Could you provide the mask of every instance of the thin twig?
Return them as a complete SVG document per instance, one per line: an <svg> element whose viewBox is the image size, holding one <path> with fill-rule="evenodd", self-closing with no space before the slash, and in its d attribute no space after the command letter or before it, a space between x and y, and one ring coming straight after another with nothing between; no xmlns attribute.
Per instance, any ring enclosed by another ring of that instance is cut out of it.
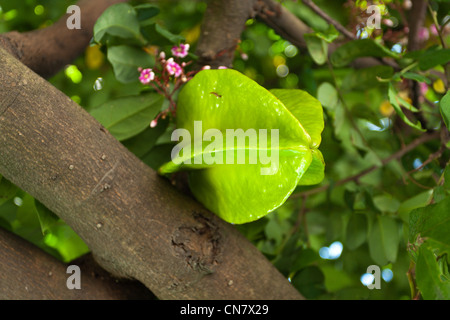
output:
<svg viewBox="0 0 450 320"><path fill-rule="evenodd" d="M317 14L325 20L330 24L331 24L339 31L345 36L349 39L353 40L357 39L355 35L348 30L337 21L332 18L318 7L315 3L310 0L302 0L302 3L309 7L310 8Z"/></svg>
<svg viewBox="0 0 450 320"><path fill-rule="evenodd" d="M413 150L419 146L434 139L439 138L441 132L437 131L436 132L425 134L421 136L395 153L388 157L382 160L382 167L394 160L400 159L406 154ZM381 167L375 165L362 171L357 174L351 176L338 181L332 185L335 186L340 186L352 181L357 181L364 176L376 170ZM303 192L298 193L291 195L291 199L308 196L328 190L332 184L328 184Z"/></svg>
<svg viewBox="0 0 450 320"><path fill-rule="evenodd" d="M418 167L408 172L408 174L411 174L418 171L422 169L427 165L432 162L432 161L441 157L445 149L446 149L445 144L442 144L439 150L438 150L434 153L430 154L430 155L427 160L426 160Z"/></svg>
<svg viewBox="0 0 450 320"><path fill-rule="evenodd" d="M447 46L445 40L443 36L443 27L440 26L438 21L436 12L434 11L428 1L427 0L428 8L428 9L432 17L434 25L435 25L443 49L447 49ZM446 63L444 67L445 72L447 80L447 90L450 83L450 63Z"/></svg>

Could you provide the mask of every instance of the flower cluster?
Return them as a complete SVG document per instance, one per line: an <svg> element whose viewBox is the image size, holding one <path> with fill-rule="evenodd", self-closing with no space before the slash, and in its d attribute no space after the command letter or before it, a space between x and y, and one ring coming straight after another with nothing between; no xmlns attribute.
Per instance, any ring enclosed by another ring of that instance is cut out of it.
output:
<svg viewBox="0 0 450 320"><path fill-rule="evenodd" d="M188 81L195 75L196 71L186 72L185 68L193 61L184 62L179 60L188 57L190 46L189 44L181 44L171 48L172 57L166 59L166 53L162 50L153 68L137 68L140 73L139 80L142 84L151 86L153 88L160 94L167 98L169 102L169 108L159 113L155 119L149 124L152 128L157 126L158 121L160 118L164 119L169 114L175 117L176 105L173 99L174 94L182 85ZM210 69L212 67L207 65L202 68L202 70ZM228 69L224 65L217 68L220 69Z"/></svg>
<svg viewBox="0 0 450 320"><path fill-rule="evenodd" d="M169 107L167 110L163 111L151 122L150 126L154 128L157 124L159 118L165 118L169 113L175 117L176 105L173 99L174 93L193 76L194 72L186 72L185 69L191 62L182 62L179 60L188 56L190 46L187 44L181 44L178 46L174 46L171 50L173 57L166 59L166 53L163 51L160 52L155 64L154 68L137 68L140 73L139 80L142 84L151 86L159 93L167 98L169 102Z"/></svg>

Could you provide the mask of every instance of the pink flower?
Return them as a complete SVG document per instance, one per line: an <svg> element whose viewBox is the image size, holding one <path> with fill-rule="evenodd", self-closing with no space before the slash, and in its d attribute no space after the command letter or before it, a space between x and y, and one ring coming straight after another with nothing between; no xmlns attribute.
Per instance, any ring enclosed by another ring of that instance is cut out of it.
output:
<svg viewBox="0 0 450 320"><path fill-rule="evenodd" d="M207 65L206 65L202 67L202 70L210 70L211 68L211 66Z"/></svg>
<svg viewBox="0 0 450 320"><path fill-rule="evenodd" d="M178 63L174 62L174 60L175 59L171 58L167 60L166 69L170 75L174 75L175 77L179 77L182 73L183 71L181 67Z"/></svg>
<svg viewBox="0 0 450 320"><path fill-rule="evenodd" d="M436 36L438 35L438 31L435 25L434 24L429 27L431 28L429 28L432 35Z"/></svg>
<svg viewBox="0 0 450 320"><path fill-rule="evenodd" d="M140 75L139 79L142 84L147 84L154 80L155 76L155 73L151 70L153 69L145 69L139 68L138 70L140 71Z"/></svg>
<svg viewBox="0 0 450 320"><path fill-rule="evenodd" d="M218 69L229 69L225 66L219 66Z"/></svg>
<svg viewBox="0 0 450 320"><path fill-rule="evenodd" d="M174 46L171 51L172 51L172 54L176 57L183 58L187 56L188 54L189 49L190 45L188 44L180 44L180 46Z"/></svg>
<svg viewBox="0 0 450 320"><path fill-rule="evenodd" d="M157 125L157 120L155 119L151 121L150 126L151 128L155 128Z"/></svg>
<svg viewBox="0 0 450 320"><path fill-rule="evenodd" d="M419 83L420 87L420 90L422 95L425 95L427 93L428 89L428 85L426 83L422 82Z"/></svg>
<svg viewBox="0 0 450 320"><path fill-rule="evenodd" d="M428 40L430 35L428 29L423 27L419 30L418 37L421 41L425 41Z"/></svg>

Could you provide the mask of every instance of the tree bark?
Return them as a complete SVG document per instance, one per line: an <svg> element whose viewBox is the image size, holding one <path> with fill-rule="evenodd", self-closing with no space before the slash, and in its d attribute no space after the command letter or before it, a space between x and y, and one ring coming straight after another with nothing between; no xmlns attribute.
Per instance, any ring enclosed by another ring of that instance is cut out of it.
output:
<svg viewBox="0 0 450 320"><path fill-rule="evenodd" d="M101 266L115 275L140 281L160 299L298 299L303 298L263 255L233 227L209 212L192 199L179 193L167 180L159 176L132 154L86 112L70 99L22 64L4 50L0 50L0 173L40 201L72 227L87 244Z"/></svg>
<svg viewBox="0 0 450 320"><path fill-rule="evenodd" d="M0 299L7 300L101 300L155 299L149 290L137 282L114 279L94 262L91 255L87 255L71 263L80 267L81 271L81 282L82 290L75 289L69 290L66 284L68 278L71 274L67 273L67 266L25 240L4 230L0 229Z"/></svg>
<svg viewBox="0 0 450 320"><path fill-rule="evenodd" d="M201 66L208 65L214 68L221 66L231 67L235 51L240 41L241 35L246 23L247 19L254 15L254 6L257 0L210 0L205 14L200 38L197 46L196 53L199 58L197 63Z"/></svg>
<svg viewBox="0 0 450 320"><path fill-rule="evenodd" d="M66 22L70 14L66 14L51 26L46 28L29 32L21 33L13 31L0 35L0 44L24 64L43 77L48 78L56 73L60 70L68 63L76 58L85 50L91 39L93 27L97 19L106 8L114 4L122 2L126 2L126 0L81 0L76 4L80 7L81 17L81 29L67 29Z"/></svg>
<svg viewBox="0 0 450 320"><path fill-rule="evenodd" d="M280 4L271 0L258 0L257 15L264 23L276 32L282 37L301 49L306 49L306 43L304 39L304 34L311 33L314 31L302 21Z"/></svg>

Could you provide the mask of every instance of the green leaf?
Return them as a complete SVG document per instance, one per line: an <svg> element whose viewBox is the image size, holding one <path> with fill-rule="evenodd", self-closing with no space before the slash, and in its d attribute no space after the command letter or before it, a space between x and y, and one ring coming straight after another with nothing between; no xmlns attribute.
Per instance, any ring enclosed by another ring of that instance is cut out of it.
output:
<svg viewBox="0 0 450 320"><path fill-rule="evenodd" d="M445 124L448 130L450 130L450 91L448 91L445 96L441 99L440 104L440 111Z"/></svg>
<svg viewBox="0 0 450 320"><path fill-rule="evenodd" d="M56 250L60 254L63 261L65 262L69 262L89 252L89 249L82 239L75 233L71 227L70 227L60 219L51 211L38 201L35 199L35 207L41 227L42 233L44 236L44 242L47 246Z"/></svg>
<svg viewBox="0 0 450 320"><path fill-rule="evenodd" d="M368 238L369 247L369 251L372 258L378 265L383 266L390 262L396 262L399 242L399 234L396 221L392 218L385 216L377 215Z"/></svg>
<svg viewBox="0 0 450 320"><path fill-rule="evenodd" d="M174 149L174 144L164 143L166 144L162 144L154 146L148 153L141 157L142 161L150 167L154 169L154 170L158 170L161 166L171 160L171 154L173 147Z"/></svg>
<svg viewBox="0 0 450 320"><path fill-rule="evenodd" d="M72 228L60 220L59 223L51 227L49 231L44 238L44 242L48 247L53 248L58 251L62 258L63 262L67 263L89 252L90 250L81 238L75 233Z"/></svg>
<svg viewBox="0 0 450 320"><path fill-rule="evenodd" d="M382 45L375 41L371 39L360 39L351 41L341 46L332 53L330 59L333 65L337 67L342 67L348 64L357 58L362 57L384 57L399 58L399 55L391 51Z"/></svg>
<svg viewBox="0 0 450 320"><path fill-rule="evenodd" d="M327 82L323 82L319 87L317 93L318 99L322 105L328 109L333 110L335 109L339 101L338 95L337 91L333 85Z"/></svg>
<svg viewBox="0 0 450 320"><path fill-rule="evenodd" d="M120 3L108 7L98 19L94 26L94 40L99 43L105 43L106 36L110 35L115 37L139 39L140 35L140 28L135 9L130 5L126 3Z"/></svg>
<svg viewBox="0 0 450 320"><path fill-rule="evenodd" d="M435 67L436 66L440 65L444 65L449 62L450 62L450 49L440 49L434 48L430 50L428 50L420 56L419 61L419 68L422 70L428 70Z"/></svg>
<svg viewBox="0 0 450 320"><path fill-rule="evenodd" d="M320 257L317 252L312 249L308 248L304 249L301 249L299 253L294 257L294 259L292 267L292 271L295 272L300 270L310 265L315 262L320 260Z"/></svg>
<svg viewBox="0 0 450 320"><path fill-rule="evenodd" d="M175 155L170 162L160 168L160 174L168 174L182 169L189 170L189 181L192 192L199 201L226 221L237 224L245 223L259 219L283 204L293 191L312 161L312 139L298 120L275 96L252 80L236 71L230 70L207 70L199 72L180 92L177 109L177 128L182 128L187 135L177 146L183 151ZM306 109L316 106L316 102L305 100L302 107ZM242 164L230 163L230 159L235 160L240 155ZM261 157L269 154L271 158L265 165ZM279 133L277 145L275 133ZM266 130L267 135L261 135ZM265 145L265 138L269 139Z"/></svg>
<svg viewBox="0 0 450 320"><path fill-rule="evenodd" d="M429 205L425 207L416 209L410 213L409 230L410 230L409 239L409 243L415 243L416 239L420 236L420 238L425 239L428 244L434 248L440 250L441 254L445 252L450 253L450 215L449 211L450 205L450 197L448 197L436 204Z"/></svg>
<svg viewBox="0 0 450 320"><path fill-rule="evenodd" d="M317 37L322 39L328 43L331 43L338 38L339 34L339 33L334 26L335 25L330 24L328 28L325 32L316 32L315 34Z"/></svg>
<svg viewBox="0 0 450 320"><path fill-rule="evenodd" d="M168 128L169 120L165 119L166 120L159 120L155 128L147 127L144 131L137 135L129 139L122 141L123 145L138 157L141 158L145 156L156 144L158 139Z"/></svg>
<svg viewBox="0 0 450 320"><path fill-rule="evenodd" d="M327 61L328 57L328 46L325 40L322 39L318 37L314 34L305 34L304 37L307 47L309 53L314 62L319 65L323 65Z"/></svg>
<svg viewBox="0 0 450 320"><path fill-rule="evenodd" d="M306 185L313 185L321 183L325 177L325 162L322 153L317 149L312 149L312 160L310 166L301 178L298 185L308 186Z"/></svg>
<svg viewBox="0 0 450 320"><path fill-rule="evenodd" d="M356 285L357 284L354 277L350 277L348 273L333 266L326 265L321 267L321 271L323 272L325 280L325 286L328 292L335 292L344 288Z"/></svg>
<svg viewBox="0 0 450 320"><path fill-rule="evenodd" d="M411 72L407 72L403 74L402 73L402 77L408 79L414 80L418 82L423 82L427 84L431 84L431 80L425 76L422 75L417 73Z"/></svg>
<svg viewBox="0 0 450 320"><path fill-rule="evenodd" d="M353 70L344 78L342 86L342 90L348 91L357 90L366 90L371 89L375 87L383 85L383 83L379 82L378 78L386 79L392 77L394 72L392 67L386 66L375 66L368 68Z"/></svg>
<svg viewBox="0 0 450 320"><path fill-rule="evenodd" d="M150 123L160 111L164 98L157 94L151 93L137 96L132 96L120 98L107 102L92 110L90 114L98 120L113 136L120 141L133 137L148 128Z"/></svg>
<svg viewBox="0 0 450 320"><path fill-rule="evenodd" d="M417 208L423 207L427 205L432 201L433 197L433 190L429 190L421 193L411 198L404 201L400 206L398 210L398 213L404 222L409 222L409 215L411 211Z"/></svg>
<svg viewBox="0 0 450 320"><path fill-rule="evenodd" d="M42 238L42 232L41 232L39 219L38 219L33 196L26 194L21 197L22 203L17 209L16 221L14 221L14 232L35 244L39 245Z"/></svg>
<svg viewBox="0 0 450 320"><path fill-rule="evenodd" d="M294 89L273 89L269 91L278 98L284 105L298 120L311 137L311 148L317 148L321 142L321 135L324 128L323 110L319 101L305 91Z"/></svg>
<svg viewBox="0 0 450 320"><path fill-rule="evenodd" d="M176 45L186 40L183 36L172 33L163 27L156 23L151 23L141 28L141 31L145 38L153 44L158 44L159 46Z"/></svg>
<svg viewBox="0 0 450 320"><path fill-rule="evenodd" d="M446 191L450 192L450 164L447 164L447 165L444 171L444 183L443 187L447 190Z"/></svg>
<svg viewBox="0 0 450 320"><path fill-rule="evenodd" d="M143 4L133 7L136 11L138 21L142 22L151 18L152 18L160 13L160 9L156 6L151 4Z"/></svg>
<svg viewBox="0 0 450 320"><path fill-rule="evenodd" d="M386 213L396 213L400 206L400 202L391 195L387 194L383 195L381 195L373 197L373 201L375 205L381 212Z"/></svg>
<svg viewBox="0 0 450 320"><path fill-rule="evenodd" d="M317 299L320 295L325 293L325 277L322 271L318 267L314 266L309 266L298 272L292 279L291 283L305 298L310 299Z"/></svg>
<svg viewBox="0 0 450 320"><path fill-rule="evenodd" d="M426 130L422 128L420 121L415 124L410 121L406 116L403 111L400 104L402 104L405 106L406 102L398 96L392 84L390 82L389 87L388 94L389 100L390 102L397 114L406 124L420 131L425 132Z"/></svg>
<svg viewBox="0 0 450 320"><path fill-rule="evenodd" d="M41 203L37 200L35 200L35 205L38 217L43 235L47 234L51 229L53 227L58 223L59 219L53 212L48 209Z"/></svg>
<svg viewBox="0 0 450 320"><path fill-rule="evenodd" d="M437 262L437 258L431 249L425 245L419 247L419 253L415 269L417 286L424 300L450 300L450 281L442 276L442 272Z"/></svg>
<svg viewBox="0 0 450 320"><path fill-rule="evenodd" d="M355 250L364 243L367 239L368 227L368 223L366 215L358 213L353 213L349 219L346 231L346 245L349 250Z"/></svg>
<svg viewBox="0 0 450 320"><path fill-rule="evenodd" d="M153 57L142 50L137 48L125 45L121 45L119 46L115 46L108 48L107 57L113 67L114 73L118 81L124 83L137 82L139 79L139 73L138 68L140 67L145 68L154 66L154 57Z"/></svg>
<svg viewBox="0 0 450 320"><path fill-rule="evenodd" d="M13 184L8 180L4 178L0 175L0 205L1 205L9 200L13 198L19 189Z"/></svg>

